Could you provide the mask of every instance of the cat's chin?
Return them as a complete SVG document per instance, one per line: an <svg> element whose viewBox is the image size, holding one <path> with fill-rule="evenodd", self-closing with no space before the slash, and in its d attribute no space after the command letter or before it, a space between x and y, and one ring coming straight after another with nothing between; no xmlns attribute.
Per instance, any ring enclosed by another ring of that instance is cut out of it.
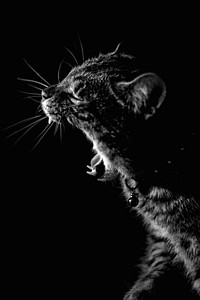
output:
<svg viewBox="0 0 200 300"><path fill-rule="evenodd" d="M87 171L88 174L94 176L97 180L102 181L108 181L112 180L116 178L118 174L118 172L116 169L108 168L105 165L102 157L97 153L92 159L89 166L88 164L87 166L89 170L90 171Z"/></svg>

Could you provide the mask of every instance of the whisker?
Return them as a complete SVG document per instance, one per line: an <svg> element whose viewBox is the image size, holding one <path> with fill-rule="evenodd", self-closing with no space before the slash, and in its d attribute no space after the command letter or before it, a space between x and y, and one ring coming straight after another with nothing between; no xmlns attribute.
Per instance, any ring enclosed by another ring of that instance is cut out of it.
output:
<svg viewBox="0 0 200 300"><path fill-rule="evenodd" d="M29 99L37 103L40 103L40 101L35 99L31 96L26 96L28 97L23 97L23 99ZM36 97L35 95L34 97Z"/></svg>
<svg viewBox="0 0 200 300"><path fill-rule="evenodd" d="M44 129L39 133L35 139L37 139L44 133L42 132L46 132L45 131L49 125L49 122ZM52 124L53 124L53 123L52 122Z"/></svg>
<svg viewBox="0 0 200 300"><path fill-rule="evenodd" d="M59 128L60 134L60 141L62 144L63 134L63 130L64 129L65 132L65 124L60 122L59 126L60 124ZM62 130L62 126L64 128Z"/></svg>
<svg viewBox="0 0 200 300"><path fill-rule="evenodd" d="M34 95L40 97L41 97L41 94L39 93L35 93L29 92L18 90L18 92L29 95Z"/></svg>
<svg viewBox="0 0 200 300"><path fill-rule="evenodd" d="M84 62L85 61L84 54L83 46L80 38L79 34L77 33L79 41L79 43L81 48L82 62Z"/></svg>
<svg viewBox="0 0 200 300"><path fill-rule="evenodd" d="M39 93L34 93L22 91L17 91L23 94L29 95L21 98L24 99L29 99L37 103L38 103L42 102L33 98L41 98L41 94Z"/></svg>
<svg viewBox="0 0 200 300"><path fill-rule="evenodd" d="M36 113L36 114L40 112L41 111L43 111L41 101L40 104L37 108Z"/></svg>
<svg viewBox="0 0 200 300"><path fill-rule="evenodd" d="M45 84L35 80L23 78L17 77L17 80L28 82L31 82L39 84L47 88L49 86Z"/></svg>
<svg viewBox="0 0 200 300"><path fill-rule="evenodd" d="M48 124L45 128L45 132L44 129L42 132L44 132L43 134L37 142L32 149L33 150L34 150L43 138L47 133L49 130L53 125L53 123L50 123L52 124ZM40 132L40 134L39 137L41 134Z"/></svg>
<svg viewBox="0 0 200 300"><path fill-rule="evenodd" d="M49 86L50 84L47 80L42 77L30 64L24 59L25 62L34 73L40 78Z"/></svg>
<svg viewBox="0 0 200 300"><path fill-rule="evenodd" d="M38 90L42 91L43 89L31 84L27 84L30 86Z"/></svg>
<svg viewBox="0 0 200 300"><path fill-rule="evenodd" d="M40 118L40 119L35 121L30 124L29 124L18 130L17 130L11 134L6 137L7 138L11 137L12 136L25 129L33 125L34 124L36 124L42 120L46 118L46 116L42 118Z"/></svg>
<svg viewBox="0 0 200 300"><path fill-rule="evenodd" d="M57 75L58 81L59 84L60 82L60 73L61 67L64 61L64 58L60 63L58 69Z"/></svg>
<svg viewBox="0 0 200 300"><path fill-rule="evenodd" d="M79 64L74 54L66 47L64 47L71 55L76 63L76 65L80 65Z"/></svg>
<svg viewBox="0 0 200 300"><path fill-rule="evenodd" d="M63 62L71 67L72 70L73 68L73 66L69 63L64 60Z"/></svg>
<svg viewBox="0 0 200 300"><path fill-rule="evenodd" d="M58 126L59 128L60 123L56 123L55 125L54 136L55 136L58 130Z"/></svg>
<svg viewBox="0 0 200 300"><path fill-rule="evenodd" d="M42 116L40 115L35 115L37 116L30 117L22 120L13 124L2 129L2 130L6 130L13 127L18 125L19 124L32 120L36 118L38 118Z"/></svg>
<svg viewBox="0 0 200 300"><path fill-rule="evenodd" d="M30 123L33 125L29 127L16 141L13 145L14 146L26 135L29 131L41 121L45 118L42 118L38 120L33 123Z"/></svg>
<svg viewBox="0 0 200 300"><path fill-rule="evenodd" d="M62 123L58 124L61 125L59 127L60 137L60 141L62 144Z"/></svg>

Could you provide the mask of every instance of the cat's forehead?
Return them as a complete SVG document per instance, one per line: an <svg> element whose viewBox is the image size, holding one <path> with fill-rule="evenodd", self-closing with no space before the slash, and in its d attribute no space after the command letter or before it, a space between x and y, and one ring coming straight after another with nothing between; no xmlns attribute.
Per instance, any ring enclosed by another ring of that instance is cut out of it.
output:
<svg viewBox="0 0 200 300"><path fill-rule="evenodd" d="M128 55L121 53L109 53L107 54L99 54L99 56L86 60L83 64L72 69L70 73L69 72L69 77L75 80L81 80L88 79L86 80L92 79L96 76L111 75L120 75L120 72L123 72L129 70L133 70L135 60L133 56Z"/></svg>
<svg viewBox="0 0 200 300"><path fill-rule="evenodd" d="M104 89L112 82L132 79L133 73L137 69L135 57L122 53L112 52L114 53L103 54L99 54L99 56L84 61L81 65L74 67L58 86L72 92L72 93L76 93L80 88L87 89L87 91Z"/></svg>

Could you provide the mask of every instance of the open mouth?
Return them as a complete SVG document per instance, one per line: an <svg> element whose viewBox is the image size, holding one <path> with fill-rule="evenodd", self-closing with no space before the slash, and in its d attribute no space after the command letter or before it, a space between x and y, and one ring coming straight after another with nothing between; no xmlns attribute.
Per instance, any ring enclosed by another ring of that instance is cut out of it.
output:
<svg viewBox="0 0 200 300"><path fill-rule="evenodd" d="M91 165L87 165L87 168L90 170L86 172L89 174L97 178L97 180L104 181L108 181L112 180L117 176L118 172L116 169L108 168L107 169L102 158L98 153L91 159L90 164Z"/></svg>

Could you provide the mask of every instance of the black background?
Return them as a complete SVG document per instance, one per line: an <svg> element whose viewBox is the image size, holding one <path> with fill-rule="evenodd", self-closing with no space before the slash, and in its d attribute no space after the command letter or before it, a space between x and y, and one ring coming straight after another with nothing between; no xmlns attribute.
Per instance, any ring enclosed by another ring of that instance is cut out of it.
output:
<svg viewBox="0 0 200 300"><path fill-rule="evenodd" d="M137 276L136 264L144 246L144 234L141 221L134 213L129 211L121 193L119 182L105 183L98 182L93 178L86 174L86 166L92 157L91 145L79 131L68 126L65 130L61 143L58 133L55 137L52 129L37 146L33 151L37 136L48 122L43 120L35 129L27 133L17 144L13 145L23 131L6 139L6 137L22 127L18 126L1 131L2 145L1 163L2 167L2 200L3 230L5 237L5 260L6 266L5 277L11 284L15 293L27 299L34 295L51 296L56 299L60 299L62 294L66 299L71 298L70 293L74 294L73 299L121 299ZM54 3L53 7L28 4L17 7L13 15L8 14L5 24L2 61L2 65L5 82L1 110L1 129L35 114L38 104L23 98L18 89L34 93L34 89L15 79L19 77L41 80L24 64L23 57L50 83L56 83L58 67L63 58L73 65L73 59L63 47L68 47L81 63L81 51L78 35L80 36L86 58L111 51L121 42L123 50L144 60L148 70L159 74L166 82L168 89L168 101L163 108L166 125L183 127L183 131L198 127L197 97L198 99L198 33L195 11L188 8L157 7L153 8L129 6L110 7L102 3L95 4L96 7L78 5L74 7ZM61 79L68 74L69 68L64 64L60 73Z"/></svg>

